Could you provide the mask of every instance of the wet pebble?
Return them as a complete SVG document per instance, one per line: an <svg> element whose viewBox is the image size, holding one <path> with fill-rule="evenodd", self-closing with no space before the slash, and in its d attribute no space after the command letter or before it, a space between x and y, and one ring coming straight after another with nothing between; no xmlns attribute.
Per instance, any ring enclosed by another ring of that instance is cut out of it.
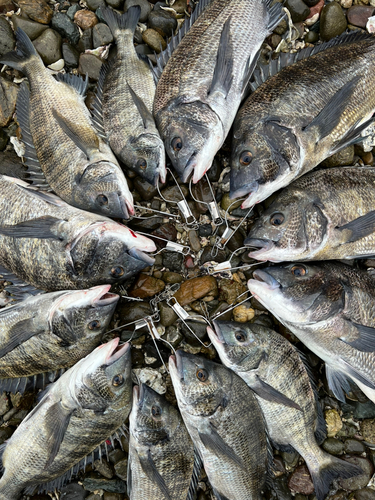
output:
<svg viewBox="0 0 375 500"><path fill-rule="evenodd" d="M208 262L214 261L218 263L225 262L223 261L227 260L227 255L225 250L219 250L215 257L212 254L212 250L213 250L211 246L205 246L203 250L202 254L200 258L200 264L202 265Z"/></svg>
<svg viewBox="0 0 375 500"><path fill-rule="evenodd" d="M344 449L344 444L339 440L332 437L328 437L323 443L322 446L324 450L333 455L339 455L343 453Z"/></svg>
<svg viewBox="0 0 375 500"><path fill-rule="evenodd" d="M207 237L211 235L212 233L212 225L210 224L203 224L199 226L198 232L199 236L203 237Z"/></svg>
<svg viewBox="0 0 375 500"><path fill-rule="evenodd" d="M373 16L375 11L374 7L370 6L360 5L354 5L348 9L347 14L348 23L358 27L365 28L369 17Z"/></svg>
<svg viewBox="0 0 375 500"><path fill-rule="evenodd" d="M148 201L153 199L157 194L158 192L156 187L140 177L138 177L138 176L134 178L134 186L135 188L141 196L144 201Z"/></svg>
<svg viewBox="0 0 375 500"><path fill-rule="evenodd" d="M82 75L88 74L89 77L96 81L99 79L100 70L102 65L102 62L99 58L92 54L84 53L80 55L79 62L78 72Z"/></svg>
<svg viewBox="0 0 375 500"><path fill-rule="evenodd" d="M234 321L242 323L246 323L254 318L255 313L253 309L248 307L244 304L243 304L233 309L233 317Z"/></svg>
<svg viewBox="0 0 375 500"><path fill-rule="evenodd" d="M92 29L88 29L83 32L83 33L77 45L77 48L79 52L83 52L86 50L91 49L93 48L92 33Z"/></svg>
<svg viewBox="0 0 375 500"><path fill-rule="evenodd" d="M109 479L113 478L114 474L112 469L109 463L104 459L101 460L99 459L95 461L93 465L93 469L106 478Z"/></svg>
<svg viewBox="0 0 375 500"><path fill-rule="evenodd" d="M167 303L163 301L158 304L160 316L160 322L163 326L168 327L174 325L178 318L177 314L174 311Z"/></svg>
<svg viewBox="0 0 375 500"><path fill-rule="evenodd" d="M229 197L229 193L225 193L222 198L220 204L221 208L225 211L230 207L231 207L230 213L231 212L235 209L241 206L242 200L235 201Z"/></svg>
<svg viewBox="0 0 375 500"><path fill-rule="evenodd" d="M164 290L166 284L161 280L142 273L138 277L131 290L130 294L132 297L141 298L143 299L148 297L152 297L158 293Z"/></svg>
<svg viewBox="0 0 375 500"><path fill-rule="evenodd" d="M165 283L170 284L175 284L180 283L182 282L184 278L179 273L167 271L162 273L162 278Z"/></svg>
<svg viewBox="0 0 375 500"><path fill-rule="evenodd" d="M292 19L294 23L304 21L310 13L310 9L309 8L304 1L300 0L286 0L285 5L285 6L289 11L291 15Z"/></svg>
<svg viewBox="0 0 375 500"><path fill-rule="evenodd" d="M157 3L154 8L150 13L148 17L148 26L158 32L163 36L172 36L175 31L177 27L177 20L172 16L170 12L161 9L160 3Z"/></svg>
<svg viewBox="0 0 375 500"><path fill-rule="evenodd" d="M112 42L113 40L113 36L110 29L109 28L106 24L102 23L97 23L93 28L93 47L95 48L106 45Z"/></svg>
<svg viewBox="0 0 375 500"><path fill-rule="evenodd" d="M98 19L94 12L93 12L89 10L81 9L82 10L78 10L74 16L74 22L83 30L87 30L85 29L93 28L97 23L98 25Z"/></svg>
<svg viewBox="0 0 375 500"><path fill-rule="evenodd" d="M370 479L373 472L374 468L371 462L366 458L358 456L350 456L345 458L345 460L355 465L359 466L362 470L363 474L346 479L342 479L338 481L339 486L345 490L354 491L363 488L367 485Z"/></svg>
<svg viewBox="0 0 375 500"><path fill-rule="evenodd" d="M53 12L52 8L48 4L45 0L18 0L18 5L23 13L27 15L31 20L44 24L49 24L52 18Z"/></svg>
<svg viewBox="0 0 375 500"><path fill-rule="evenodd" d="M335 1L331 1L333 2L326 4L321 13L320 20L320 36L323 41L327 41L343 33L347 27L347 23L345 15L340 5Z"/></svg>
<svg viewBox="0 0 375 500"><path fill-rule="evenodd" d="M375 493L374 489L368 488L364 488L358 491L355 491L355 499L358 500L375 500Z"/></svg>
<svg viewBox="0 0 375 500"><path fill-rule="evenodd" d="M179 187L175 185L165 187L162 191L162 195L165 199L173 202L177 202L182 200L182 195L181 197L180 189L186 198L189 192L188 189L186 185L179 185Z"/></svg>
<svg viewBox="0 0 375 500"><path fill-rule="evenodd" d="M66 42L62 44L62 50L63 58L67 67L69 68L73 68L78 67L79 61L79 52L70 44Z"/></svg>
<svg viewBox="0 0 375 500"><path fill-rule="evenodd" d="M55 12L53 16L51 24L52 28L56 30L63 38L67 38L68 41L74 46L77 44L80 38L79 28L65 13Z"/></svg>
<svg viewBox="0 0 375 500"><path fill-rule="evenodd" d="M14 11L14 5L12 1L10 0L0 0L0 14L6 14L7 12Z"/></svg>
<svg viewBox="0 0 375 500"><path fill-rule="evenodd" d="M342 429L343 425L342 421L339 414L336 409L330 409L325 412L325 417L327 429L327 436L329 437L333 437Z"/></svg>
<svg viewBox="0 0 375 500"><path fill-rule="evenodd" d="M222 279L219 283L219 299L224 301L231 305L235 303L244 299L245 297L238 298L239 295L248 289L243 285L234 280L226 279Z"/></svg>
<svg viewBox="0 0 375 500"><path fill-rule="evenodd" d="M192 194L195 199L203 201L205 203L196 203L197 210L203 214L207 212L208 208L207 203L211 202L213 199L209 185L206 179L204 178L197 183L192 185Z"/></svg>
<svg viewBox="0 0 375 500"><path fill-rule="evenodd" d="M66 15L72 20L74 20L74 16L78 10L82 9L81 8L79 4L72 4L67 10Z"/></svg>
<svg viewBox="0 0 375 500"><path fill-rule="evenodd" d="M181 323L181 331L189 345L194 347L198 347L201 345L201 341L203 341L207 335L207 325L201 322L190 320L186 321L189 328L183 323Z"/></svg>
<svg viewBox="0 0 375 500"><path fill-rule="evenodd" d="M365 451L365 447L362 442L355 439L349 438L344 441L344 443L345 453L350 454L361 454Z"/></svg>
<svg viewBox="0 0 375 500"><path fill-rule="evenodd" d="M41 24L19 16L13 15L11 18L15 31L19 27L27 34L32 41L42 34L42 32L48 29L48 25Z"/></svg>
<svg viewBox="0 0 375 500"><path fill-rule="evenodd" d="M153 52L147 44L143 44L143 43L136 46L135 49L137 53L137 54L144 55L152 54Z"/></svg>
<svg viewBox="0 0 375 500"><path fill-rule="evenodd" d="M370 443L375 444L375 420L373 419L364 419L360 424L361 433L365 441L369 442Z"/></svg>
<svg viewBox="0 0 375 500"><path fill-rule="evenodd" d="M142 34L142 38L144 42L145 43L153 50L157 53L161 53L161 50L165 50L167 46L166 42L162 36L158 32L153 29L146 29Z"/></svg>
<svg viewBox="0 0 375 500"><path fill-rule="evenodd" d="M126 457L116 463L115 463L114 467L116 476L125 481L127 480L127 472L128 462L128 458Z"/></svg>
<svg viewBox="0 0 375 500"><path fill-rule="evenodd" d="M4 17L0 17L0 57L10 51L14 49L15 45L15 38L11 27L8 21Z"/></svg>
<svg viewBox="0 0 375 500"><path fill-rule="evenodd" d="M191 249L195 252L199 252L201 249L201 245L198 236L197 231L193 230L190 230L188 233L189 240Z"/></svg>
<svg viewBox="0 0 375 500"><path fill-rule="evenodd" d="M314 486L310 474L306 465L301 465L296 468L289 478L288 483L289 488L295 493L299 493L303 495L311 495L314 491Z"/></svg>
<svg viewBox="0 0 375 500"><path fill-rule="evenodd" d="M162 224L163 220L161 217L155 217L152 215L146 216L148 215L144 215L145 219L136 219L136 218L129 223L129 227L130 227L135 230L140 231L153 231L155 230ZM158 240L155 240L155 243L158 244ZM161 248L164 247L164 244L161 244Z"/></svg>
<svg viewBox="0 0 375 500"><path fill-rule="evenodd" d="M61 500L81 500L85 499L87 495L87 491L83 488L84 487L76 482L72 482L61 489L61 497L60 495Z"/></svg>
<svg viewBox="0 0 375 500"><path fill-rule="evenodd" d="M0 127L4 127L9 123L12 118L15 109L18 92L18 86L4 76L0 76Z"/></svg>
<svg viewBox="0 0 375 500"><path fill-rule="evenodd" d="M146 0L126 0L124 6L124 10L125 12L131 7L135 5L139 5L141 9L141 12L139 20L141 22L146 22L148 18L151 11L151 7L150 3Z"/></svg>
<svg viewBox="0 0 375 500"><path fill-rule="evenodd" d="M105 491L116 493L126 493L126 483L119 479L107 479L89 475L85 477L83 481L83 485L86 490L91 491L96 491L101 489Z"/></svg>
<svg viewBox="0 0 375 500"><path fill-rule="evenodd" d="M151 311L150 306L148 302L129 302L121 301L117 309L117 311L121 319L121 324L128 323L135 321L144 317L150 315Z"/></svg>
<svg viewBox="0 0 375 500"><path fill-rule="evenodd" d="M62 58L61 46L62 40L60 34L56 31L52 29L46 29L35 41L34 39L33 44L43 61L45 65L49 65L57 61Z"/></svg>
<svg viewBox="0 0 375 500"><path fill-rule="evenodd" d="M163 253L162 251L163 266L167 268L171 271L173 271L177 272L181 270L183 261L183 255L176 252L164 251Z"/></svg>
<svg viewBox="0 0 375 500"><path fill-rule="evenodd" d="M208 295L217 296L218 291L216 279L212 276L205 276L201 277L193 278L182 283L178 291L174 295L177 301L183 306L189 304L194 301L198 299L202 298Z"/></svg>

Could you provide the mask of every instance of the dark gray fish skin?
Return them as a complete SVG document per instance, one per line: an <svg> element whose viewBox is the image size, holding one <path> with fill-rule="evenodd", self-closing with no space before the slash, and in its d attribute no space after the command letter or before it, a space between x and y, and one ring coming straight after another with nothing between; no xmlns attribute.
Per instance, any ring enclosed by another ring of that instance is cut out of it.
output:
<svg viewBox="0 0 375 500"><path fill-rule="evenodd" d="M32 180L45 189L52 190L65 201L73 206L109 217L126 218L134 214L133 199L123 172L110 148L94 128L90 114L84 102L86 85L79 76L60 75L55 79L45 66L26 34L19 27L16 32L17 42L17 50L3 56L0 62L23 72L29 79L30 91L25 83L21 86L16 107L17 119L21 127L23 141L26 145L26 160Z"/></svg>
<svg viewBox="0 0 375 500"><path fill-rule="evenodd" d="M157 85L154 104L154 116L168 155L174 167L182 180L186 182L193 171L193 183L197 183L211 166L214 156L222 145L232 125L262 43L282 18L280 3L270 8L270 2L261 0L215 0L210 3L206 2L207 6L190 28L172 54L163 71Z"/></svg>
<svg viewBox="0 0 375 500"><path fill-rule="evenodd" d="M116 351L120 339L116 338L106 344L100 346L62 375L58 381L51 385L40 402L22 422L9 440L2 447L2 460L4 473L0 481L0 500L16 500L24 489L47 483L61 476L82 459L93 451L122 425L130 412L132 401L131 362L130 345L126 344Z"/></svg>
<svg viewBox="0 0 375 500"><path fill-rule="evenodd" d="M214 321L215 331L208 327L207 331L224 365L231 369L245 381L254 391L266 421L269 436L277 449L286 450L292 447L304 458L313 480L317 499L323 500L327 494L333 479L350 477L362 473L359 468L330 455L318 447L317 437L321 443L326 436L325 422L322 413L318 414L316 397L304 364L295 348L283 337L277 333L254 323L238 323L227 321ZM283 403L283 396L290 400ZM272 393L273 388L278 394Z"/></svg>
<svg viewBox="0 0 375 500"><path fill-rule="evenodd" d="M86 290L53 292L30 297L19 303L0 310L0 386L11 378L30 377L37 374L69 368L98 346L115 310L119 296L109 292L110 285L103 285Z"/></svg>
<svg viewBox="0 0 375 500"><path fill-rule="evenodd" d="M374 255L375 251L375 167L339 167L314 171L300 178L279 193L269 207L262 214L252 227L244 245L259 248L248 255L253 258L272 262L314 260L349 259Z"/></svg>
<svg viewBox="0 0 375 500"><path fill-rule="evenodd" d="M339 400L345 401L344 392L350 392L349 380L356 383L369 399L375 402L375 309L371 305L375 303L375 278L370 274L336 262L304 264L298 263L272 267L255 271L253 275L255 279L248 280L248 288L260 302L302 341L308 348L325 361L327 380L330 388Z"/></svg>
<svg viewBox="0 0 375 500"><path fill-rule="evenodd" d="M128 495L131 500L148 500L152 499L165 500L186 500L193 472L194 462L194 447L187 430L178 411L163 397L144 384L139 388L135 386L133 396L133 407L129 419L130 427L128 474ZM152 473L155 468L160 476Z"/></svg>
<svg viewBox="0 0 375 500"><path fill-rule="evenodd" d="M117 50L116 57L106 70L98 107L102 112L104 129L112 150L125 166L135 172L150 183L155 185L160 175L160 181L164 184L166 177L165 152L163 142L156 127L152 114L152 110L156 86L150 64L137 55L133 42L134 33L140 14L140 6L133 6L120 16L109 8L101 8L102 16L109 26L115 39Z"/></svg>
<svg viewBox="0 0 375 500"><path fill-rule="evenodd" d="M243 105L237 115L234 123L231 159L231 198L248 196L241 206L247 208L267 198L274 192L288 185L295 179L311 170L323 160L345 146L357 140L355 130L375 111L375 95L371 90L373 86L375 55L375 36L365 35L357 41L358 34L352 34L354 41L350 42L351 37L343 34L344 43L334 46L285 68L259 86Z"/></svg>
<svg viewBox="0 0 375 500"><path fill-rule="evenodd" d="M82 289L101 284L119 283L153 263L154 260L142 252L151 252L156 250L155 244L149 239L130 230L126 227L102 216L83 211L70 206L54 195L32 189L26 182L0 175L0 264L11 271L23 280L39 289L48 291Z"/></svg>
<svg viewBox="0 0 375 500"><path fill-rule="evenodd" d="M169 368L179 407L186 426L203 462L204 467L210 482L217 496L230 500L244 500L259 499L266 480L268 458L267 453L267 438L262 413L255 397L247 385L233 372L227 368L204 358L192 355L179 350L176 355L169 358Z"/></svg>

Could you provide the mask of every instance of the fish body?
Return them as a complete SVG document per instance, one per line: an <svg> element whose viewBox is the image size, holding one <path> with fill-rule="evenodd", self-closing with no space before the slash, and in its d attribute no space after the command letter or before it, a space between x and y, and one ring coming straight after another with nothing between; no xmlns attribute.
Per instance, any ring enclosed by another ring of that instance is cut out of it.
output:
<svg viewBox="0 0 375 500"><path fill-rule="evenodd" d="M252 227L245 244L259 248L250 253L251 258L276 262L287 261L347 259L375 255L375 168L369 167L341 167L321 170L304 175L280 192Z"/></svg>
<svg viewBox="0 0 375 500"><path fill-rule="evenodd" d="M262 413L255 397L244 381L228 368L203 358L186 353L178 350L175 357L171 356L169 362L170 372L180 411L193 442L198 451L210 482L217 497L232 500L241 500L260 499L262 489L265 483L268 463L266 433Z"/></svg>
<svg viewBox="0 0 375 500"><path fill-rule="evenodd" d="M17 119L21 127L22 137L26 147L26 161L29 168L30 178L45 189L51 189L68 203L76 207L111 217L127 218L134 213L133 200L124 175L108 144L98 135L84 101L87 84L80 77L72 75L58 75L57 80L46 68L26 34L19 27L16 32L17 42L17 50L4 55L1 62L21 71L29 78L30 90L24 82L18 96L16 108Z"/></svg>
<svg viewBox="0 0 375 500"><path fill-rule="evenodd" d="M119 283L153 263L153 259L142 252L156 251L155 245L152 241L105 217L80 210L67 204L55 195L39 191L23 181L0 175L0 264L23 280L39 289L49 291L81 289L101 284Z"/></svg>
<svg viewBox="0 0 375 500"><path fill-rule="evenodd" d="M259 86L249 97L241 108L234 123L231 159L231 198L247 196L241 207L246 208L264 200L277 190L290 184L293 180L310 171L326 158L346 146L359 140L361 131L370 124L370 119L375 109L375 96L371 90L373 85L375 58L375 36L355 33L346 35L325 44L326 49L286 67Z"/></svg>
<svg viewBox="0 0 375 500"><path fill-rule="evenodd" d="M300 339L308 348L325 361L327 379L329 387L339 400L345 401L344 392L348 393L350 389L349 381L354 382L375 403L375 309L370 305L374 303L375 278L370 274L336 262L323 262L311 264L298 263L272 267L255 271L252 278L248 283L249 289L263 305Z"/></svg>
<svg viewBox="0 0 375 500"><path fill-rule="evenodd" d="M51 385L39 403L26 417L11 437L2 447L2 460L4 473L0 481L0 500L16 500L24 489L32 493L37 485L43 485L39 491L51 491L52 482L67 472L76 464L93 451L123 425L131 409L132 395L130 345L126 344L117 350L119 338L100 346L62 375L58 381Z"/></svg>
<svg viewBox="0 0 375 500"><path fill-rule="evenodd" d="M0 310L0 387L4 390L23 392L26 386L27 378L68 368L87 355L98 346L114 312L119 296L109 292L110 285L103 285L86 290L72 291L62 291L32 296L19 303Z"/></svg>
<svg viewBox="0 0 375 500"><path fill-rule="evenodd" d="M194 466L194 447L180 414L166 399L144 384L140 388L135 387L133 397L133 408L129 418L130 426L128 478L128 495L131 500L147 500L155 498L162 500L186 500L192 478Z"/></svg>
<svg viewBox="0 0 375 500"><path fill-rule="evenodd" d="M159 177L161 182L165 182L166 176L165 154L164 145L155 124L152 112L156 86L151 68L148 61L138 55L135 50L133 42L134 33L140 14L140 6L133 6L125 13L120 16L109 8L102 8L102 15L109 26L116 41L117 53L114 61L102 69L103 73L100 79L97 100L98 114L102 113L103 126L110 145L119 160L128 168L132 170L152 184L156 184Z"/></svg>
<svg viewBox="0 0 375 500"><path fill-rule="evenodd" d="M163 71L157 85L154 104L154 116L168 155L181 178L185 183L193 170L193 182L197 183L211 166L214 156L223 144L235 117L245 89L254 67L261 44L282 18L281 5L277 4L270 9L268 1L258 0L213 0L194 22L172 54Z"/></svg>
<svg viewBox="0 0 375 500"><path fill-rule="evenodd" d="M224 365L231 369L245 381L254 391L266 421L269 436L276 448L285 451L295 450L304 458L312 477L317 498L323 500L328 493L331 481L336 478L350 477L361 473L359 468L328 454L318 446L326 437L325 422L311 382L305 366L298 352L284 337L273 331L255 323L242 324L227 321L219 322L214 322L215 332L208 327L209 335Z"/></svg>

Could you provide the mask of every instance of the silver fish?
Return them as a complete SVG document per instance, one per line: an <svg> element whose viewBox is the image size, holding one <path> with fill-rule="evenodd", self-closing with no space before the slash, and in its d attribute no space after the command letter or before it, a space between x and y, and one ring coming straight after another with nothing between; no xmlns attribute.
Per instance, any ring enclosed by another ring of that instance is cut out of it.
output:
<svg viewBox="0 0 375 500"><path fill-rule="evenodd" d="M22 491L33 492L38 484L40 491L53 491L55 481L68 472L77 464L120 428L128 416L132 402L131 362L130 345L126 344L117 350L119 339L117 338L100 346L62 375L60 379L48 388L38 405L28 414L8 441L1 446L2 461L4 473L0 481L0 500L17 500ZM71 477L70 472L63 482Z"/></svg>

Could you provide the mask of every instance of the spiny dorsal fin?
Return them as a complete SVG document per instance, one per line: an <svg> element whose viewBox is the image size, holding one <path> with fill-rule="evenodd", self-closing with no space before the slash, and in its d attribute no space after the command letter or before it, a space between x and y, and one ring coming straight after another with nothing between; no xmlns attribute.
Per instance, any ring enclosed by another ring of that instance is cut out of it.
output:
<svg viewBox="0 0 375 500"><path fill-rule="evenodd" d="M254 81L250 83L251 90L254 91L267 80L285 68L297 62L317 54L330 48L338 45L355 42L368 39L374 39L374 36L360 31L355 31L348 34L344 34L336 37L327 42L322 43L313 47L307 47L295 53L280 53L279 59L271 60L267 65L258 64L258 66L253 73Z"/></svg>
<svg viewBox="0 0 375 500"><path fill-rule="evenodd" d="M98 133L103 139L107 140L104 126L104 122L102 109L103 93L104 85L106 77L112 65L108 62L102 64L100 71L95 98L92 107L91 112L93 124L95 128Z"/></svg>

